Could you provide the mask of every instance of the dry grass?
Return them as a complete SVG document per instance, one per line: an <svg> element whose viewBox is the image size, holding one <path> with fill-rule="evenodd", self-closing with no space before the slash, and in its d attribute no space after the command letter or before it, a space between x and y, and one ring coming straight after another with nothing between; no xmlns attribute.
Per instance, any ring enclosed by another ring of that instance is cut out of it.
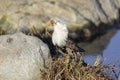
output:
<svg viewBox="0 0 120 80"><path fill-rule="evenodd" d="M77 52L72 52L74 53L73 55L69 55L72 53L65 54L64 56L55 58L52 62L50 66L44 70L41 70L42 74L42 80L114 80L112 79L108 76L103 73L104 71L104 67L99 65L91 66L87 65L84 63L82 55L75 54ZM38 31L33 27L30 31L30 35L34 35L32 36L37 35L39 37L43 36L41 35L40 35ZM99 64L99 61L96 60L97 64ZM60 49L55 50L61 53L59 50ZM43 40L43 37L42 38Z"/></svg>
<svg viewBox="0 0 120 80"><path fill-rule="evenodd" d="M70 57L68 60L68 56L69 57L71 56L67 55L65 57L61 59L62 58L59 58L55 60L51 63L51 66L47 69L44 70L42 75L42 80L112 80L111 78L107 76L102 73L103 67L101 66L90 66L84 65L84 63L80 58L80 61L79 62L75 62L75 61L73 58L71 61Z"/></svg>
<svg viewBox="0 0 120 80"><path fill-rule="evenodd" d="M50 66L47 68L43 70L41 70L42 74L42 80L114 80L112 79L108 76L103 73L104 71L104 67L99 65L95 66L90 66L85 64L82 58L82 55L77 55L75 54L71 56L70 54L69 56L69 53L61 57L59 57L53 60ZM29 33L27 34L29 35L36 36L42 38L40 32L39 34L39 30L35 29L35 27L31 28ZM5 33L5 31L0 30L0 35L6 34Z"/></svg>

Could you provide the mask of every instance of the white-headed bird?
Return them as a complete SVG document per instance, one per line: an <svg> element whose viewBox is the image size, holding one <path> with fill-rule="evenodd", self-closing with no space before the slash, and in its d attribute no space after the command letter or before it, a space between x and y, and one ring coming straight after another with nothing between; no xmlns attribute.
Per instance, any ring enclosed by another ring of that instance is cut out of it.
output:
<svg viewBox="0 0 120 80"><path fill-rule="evenodd" d="M45 29L45 34L48 35L49 35L48 31L47 31L49 27L53 27L52 39L52 43L55 47L56 45L57 50L59 50L61 54L62 53L64 54L65 53L69 54L74 55L75 52L75 54L80 53L85 51L78 46L77 45L76 43L69 39L68 38L68 34L69 32L67 26L62 20L58 19L54 19L52 20L51 20L46 24ZM62 52L63 51L64 51L66 52Z"/></svg>
<svg viewBox="0 0 120 80"><path fill-rule="evenodd" d="M54 53L55 50L55 52L60 53L64 56L66 55L64 54L69 54L67 56L70 58L68 60L74 59L75 61L79 61L82 59L80 58L81 56L84 52L84 50L80 48L80 47L76 45L76 43L69 39L68 38L68 34L69 32L67 26L62 20L58 19L54 19L52 20L51 20L46 24L45 29L45 34L48 35L49 35L49 32L47 31L49 27L53 27L52 39L52 44L55 46L55 49L51 47L51 45L48 46L50 46L51 52L52 50L53 52L51 53ZM49 42L48 40L48 43L50 44L51 43L51 40L50 43Z"/></svg>
<svg viewBox="0 0 120 80"><path fill-rule="evenodd" d="M56 47L56 45L60 47L62 47L66 45L66 42L68 38L68 30L67 26L62 20L58 19L53 19L55 20L50 20L50 23L49 21L45 27L46 29L46 34L47 32L48 27L53 27L52 40L53 45L55 45Z"/></svg>

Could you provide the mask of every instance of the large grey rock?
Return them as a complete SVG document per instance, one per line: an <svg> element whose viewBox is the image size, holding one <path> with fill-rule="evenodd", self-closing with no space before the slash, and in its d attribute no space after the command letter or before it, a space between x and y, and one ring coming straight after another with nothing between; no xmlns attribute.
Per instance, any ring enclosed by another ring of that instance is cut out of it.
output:
<svg viewBox="0 0 120 80"><path fill-rule="evenodd" d="M26 34L20 33L15 33L17 34L10 35L6 35L0 36L0 80L40 80L40 69L44 69L44 67L48 67L52 59L51 58L48 46L39 39L35 37L24 35Z"/></svg>
<svg viewBox="0 0 120 80"><path fill-rule="evenodd" d="M97 26L101 23L109 24L110 23L114 20L116 20L119 18L120 0L20 0L22 1L14 0L1 0L0 5L0 18L3 18L1 17L6 16L6 20L13 28L14 29L18 28L20 29L25 27L30 28L34 26L37 28L43 28L44 24L50 19L56 17L60 18L66 22L71 27L77 28L81 28L83 26L87 26L91 22ZM2 28L1 24L0 22L0 28L1 26ZM74 28L70 29L71 30ZM8 26L7 24L6 26ZM3 22L2 24L3 25Z"/></svg>

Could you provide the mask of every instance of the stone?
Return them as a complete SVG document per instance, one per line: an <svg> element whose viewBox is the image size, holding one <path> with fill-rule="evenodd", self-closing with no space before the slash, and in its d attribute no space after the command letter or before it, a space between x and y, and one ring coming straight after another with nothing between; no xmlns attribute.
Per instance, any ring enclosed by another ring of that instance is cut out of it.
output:
<svg viewBox="0 0 120 80"><path fill-rule="evenodd" d="M22 33L17 33L9 35L4 35L0 36L0 80L41 80L40 78L41 74L40 70L42 70L46 67L50 67L49 66L52 60L51 57L49 49L47 45L48 44L42 43L44 42L37 38L36 37L28 36Z"/></svg>
<svg viewBox="0 0 120 80"><path fill-rule="evenodd" d="M24 0L20 1L14 0L1 0L0 7L0 18L4 17L5 15L12 25L13 27L11 28L19 28L16 30L22 29L20 28L26 27L30 28L34 26L35 27L39 28L43 28L44 24L49 20L52 18L56 18L56 17L61 19L65 21L68 25L79 24L77 26L69 26L69 27L79 28L79 27L84 26L86 26L90 24L91 23L95 24L97 27L100 23L104 23L107 24L112 23L113 20L118 20L119 16L120 2L120 0ZM69 29L72 30L72 28Z"/></svg>
<svg viewBox="0 0 120 80"><path fill-rule="evenodd" d="M103 29L106 33L108 29L117 28L115 27L119 28L119 22L120 10L119 12L120 6L120 0L24 0L20 1L14 0L1 0L0 5L0 22L2 22L4 23L0 23L0 33L5 34L13 33L17 32L22 31L25 33L29 33L33 27L40 32L40 33L44 31L44 27L46 23L50 20L54 18L58 18L62 20L67 24L70 34L74 32L75 36L81 36L84 34L79 34L82 30L84 33L84 29L89 29L91 35L90 37L94 36L94 34L98 34L104 31L100 30ZM5 16L6 19L4 19L4 17ZM4 22L2 21L4 20ZM51 30L50 28L49 30ZM85 34L87 34L86 32Z"/></svg>

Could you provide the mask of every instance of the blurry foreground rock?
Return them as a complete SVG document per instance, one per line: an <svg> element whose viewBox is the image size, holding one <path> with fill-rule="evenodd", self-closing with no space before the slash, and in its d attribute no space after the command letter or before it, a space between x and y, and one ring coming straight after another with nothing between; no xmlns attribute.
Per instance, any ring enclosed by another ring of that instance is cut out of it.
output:
<svg viewBox="0 0 120 80"><path fill-rule="evenodd" d="M15 33L17 34L10 35L6 35L0 36L0 80L40 80L40 69L44 69L44 67L48 66L50 63L52 59L51 58L49 50L47 45L37 38L29 36L27 36L21 33Z"/></svg>

